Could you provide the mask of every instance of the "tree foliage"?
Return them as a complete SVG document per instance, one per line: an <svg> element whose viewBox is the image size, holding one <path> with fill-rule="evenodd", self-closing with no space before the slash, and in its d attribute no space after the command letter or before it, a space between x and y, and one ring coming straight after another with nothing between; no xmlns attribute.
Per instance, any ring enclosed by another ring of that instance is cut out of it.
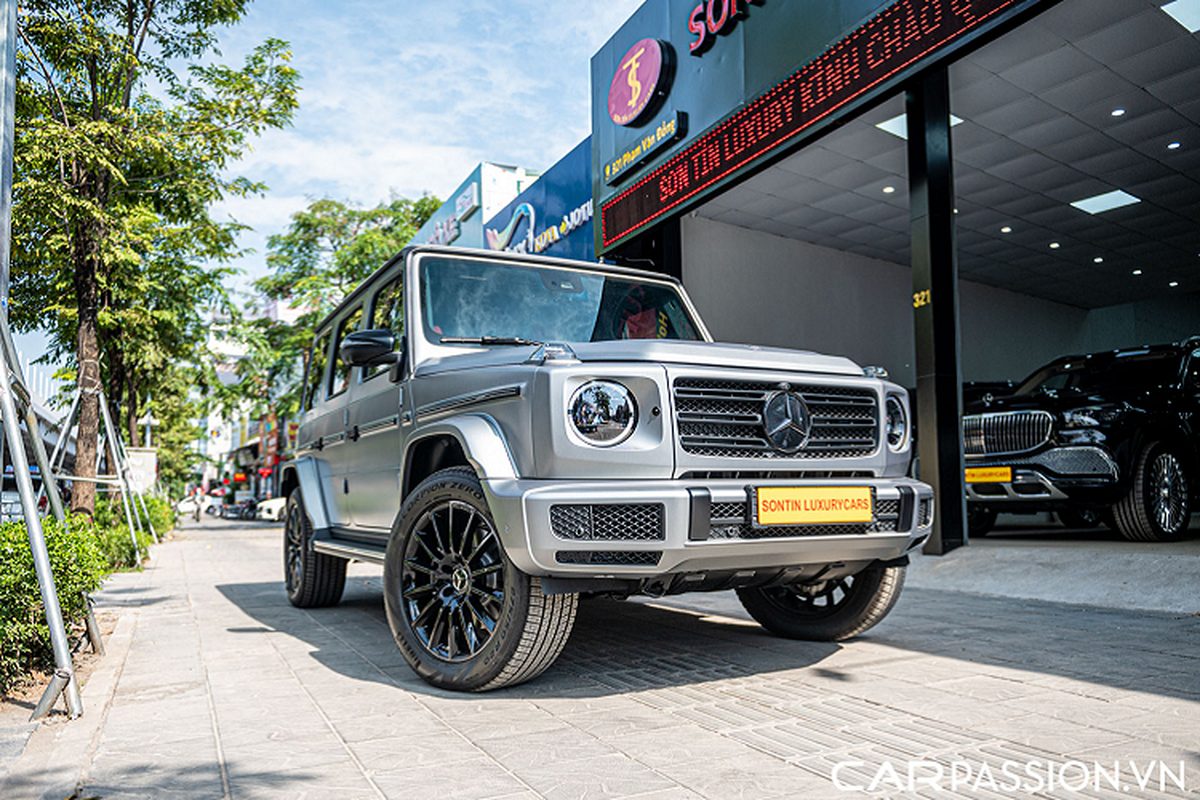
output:
<svg viewBox="0 0 1200 800"><path fill-rule="evenodd" d="M48 0L31 0L20 7L13 224L12 319L17 330L49 328L53 357L69 356L84 396L78 437L77 476L92 475L99 417L93 389L105 385L135 444L138 409L148 395L179 397L170 386L184 366L197 363L208 333L204 307L226 304L221 263L237 255L238 224L215 220L208 208L222 198L260 192L265 187L227 173L254 135L289 124L296 105L297 78L286 42L270 39L252 51L241 68L203 62L213 54L218 28L238 22L249 0L82 0L69 4ZM72 503L76 511L93 512L92 485L77 481Z"/></svg>
<svg viewBox="0 0 1200 800"><path fill-rule="evenodd" d="M281 418L292 417L299 411L301 378L316 324L370 275L405 246L442 203L437 198L426 195L414 201L397 197L368 209L330 199L320 199L292 215L287 232L269 237L267 263L274 271L254 284L265 297L302 312L294 324L251 315L235 332L248 353L236 366L241 379L237 396L252 400L259 414L272 407Z"/></svg>

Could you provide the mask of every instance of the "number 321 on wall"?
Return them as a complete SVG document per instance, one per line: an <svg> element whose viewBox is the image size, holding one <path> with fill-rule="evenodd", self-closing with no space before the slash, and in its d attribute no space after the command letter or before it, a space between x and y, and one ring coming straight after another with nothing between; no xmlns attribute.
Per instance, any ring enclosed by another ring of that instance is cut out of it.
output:
<svg viewBox="0 0 1200 800"><path fill-rule="evenodd" d="M931 290L924 290L913 294L913 308L919 308L931 304Z"/></svg>

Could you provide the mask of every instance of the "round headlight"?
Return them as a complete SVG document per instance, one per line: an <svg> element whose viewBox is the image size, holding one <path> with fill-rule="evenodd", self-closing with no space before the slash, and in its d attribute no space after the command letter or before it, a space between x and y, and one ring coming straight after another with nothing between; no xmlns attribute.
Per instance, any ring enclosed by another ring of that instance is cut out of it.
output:
<svg viewBox="0 0 1200 800"><path fill-rule="evenodd" d="M888 396L886 400L886 436L889 448L894 452L902 450L907 443L909 429L907 415L903 404L897 396Z"/></svg>
<svg viewBox="0 0 1200 800"><path fill-rule="evenodd" d="M624 386L612 381L593 381L583 385L573 394L568 407L568 416L576 432L590 444L603 447L616 445L628 438L635 429L637 420L637 408L631 392Z"/></svg>

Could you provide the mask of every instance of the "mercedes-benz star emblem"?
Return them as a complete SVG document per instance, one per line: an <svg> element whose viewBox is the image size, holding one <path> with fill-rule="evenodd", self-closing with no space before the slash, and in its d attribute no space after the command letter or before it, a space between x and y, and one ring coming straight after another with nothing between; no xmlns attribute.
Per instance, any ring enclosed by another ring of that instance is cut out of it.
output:
<svg viewBox="0 0 1200 800"><path fill-rule="evenodd" d="M802 398L791 391L779 391L768 396L764 404L763 417L767 438L777 451L787 454L795 453L804 447L809 438L811 427L811 416Z"/></svg>

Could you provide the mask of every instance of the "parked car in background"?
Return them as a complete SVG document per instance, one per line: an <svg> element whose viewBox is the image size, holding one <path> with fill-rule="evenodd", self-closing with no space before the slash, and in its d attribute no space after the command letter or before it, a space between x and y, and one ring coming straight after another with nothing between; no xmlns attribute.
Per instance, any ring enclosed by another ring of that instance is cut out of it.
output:
<svg viewBox="0 0 1200 800"><path fill-rule="evenodd" d="M286 497L279 497L265 500L258 503L256 514L256 518L260 520L275 521L282 521L286 504Z"/></svg>
<svg viewBox="0 0 1200 800"><path fill-rule="evenodd" d="M1067 525L1092 525L1105 518L1129 540L1166 541L1180 538L1188 527L1200 487L1200 336L1181 342L1059 358L1034 372L1007 397L994 396L989 404L981 400L966 408L963 429L970 533L981 535L991 528L999 511L1055 511Z"/></svg>

